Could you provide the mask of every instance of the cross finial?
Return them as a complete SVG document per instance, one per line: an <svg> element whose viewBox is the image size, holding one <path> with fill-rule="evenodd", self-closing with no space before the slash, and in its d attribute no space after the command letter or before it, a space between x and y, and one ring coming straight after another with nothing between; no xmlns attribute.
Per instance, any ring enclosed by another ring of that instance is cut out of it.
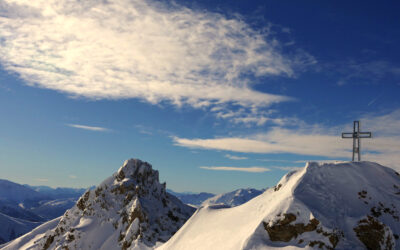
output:
<svg viewBox="0 0 400 250"><path fill-rule="evenodd" d="M352 161L355 161L355 154L359 155L358 156L358 161L362 160L361 159L360 146L361 148L360 139L363 138L372 138L372 133L370 132L360 132L360 121L354 121L353 129L353 133L342 133L342 138L351 139L352 137L353 141L353 150Z"/></svg>

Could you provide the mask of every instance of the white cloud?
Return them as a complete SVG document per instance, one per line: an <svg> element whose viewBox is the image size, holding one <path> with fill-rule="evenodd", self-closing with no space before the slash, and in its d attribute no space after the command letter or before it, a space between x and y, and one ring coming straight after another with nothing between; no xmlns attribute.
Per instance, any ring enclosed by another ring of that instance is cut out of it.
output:
<svg viewBox="0 0 400 250"><path fill-rule="evenodd" d="M201 166L200 168L209 170L226 171L234 171L247 172L258 173L270 171L270 169L263 167L254 166L252 167L240 167L222 166Z"/></svg>
<svg viewBox="0 0 400 250"><path fill-rule="evenodd" d="M243 160L248 159L247 157L239 156L232 155L228 154L225 154L225 157L230 159L233 160Z"/></svg>
<svg viewBox="0 0 400 250"><path fill-rule="evenodd" d="M94 131L102 132L109 131L109 129L101 127L91 126L75 124L66 124L67 126L75 128L87 130Z"/></svg>
<svg viewBox="0 0 400 250"><path fill-rule="evenodd" d="M263 33L252 28L239 17L228 18L220 14L193 10L176 5L169 5L156 1L132 0L99 1L57 0L3 0L0 6L0 61L5 69L16 73L30 85L64 92L70 95L96 99L108 99L137 98L154 104L166 101L175 105L187 104L197 108L218 106L224 104L233 104L244 107L267 107L272 104L290 100L288 97L260 92L252 89L248 76L281 76L294 77L296 69L315 63L315 59L303 51L291 56L283 55L280 44L267 30ZM266 123L266 118L257 119L244 117L237 121L261 123Z"/></svg>
<svg viewBox="0 0 400 250"><path fill-rule="evenodd" d="M195 148L215 150L224 150L233 152L266 154L289 153L303 155L322 156L332 158L344 158L351 159L352 151L352 140L342 139L340 132L350 130L351 124L333 127L313 126L305 126L304 124L299 127L294 129L274 128L265 133L233 137L225 137L206 139L193 138L193 139L173 137L175 145L191 148ZM373 135L373 139L362 139L361 144L362 160L374 161L395 169L400 170L400 132L398 128L400 127L400 109L387 114L382 115L372 114L361 117L362 131L372 131ZM322 160L329 163L332 160Z"/></svg>
<svg viewBox="0 0 400 250"><path fill-rule="evenodd" d="M252 135L245 137L231 137L208 139L190 139L174 137L174 141L176 145L192 148L198 148L219 150L223 150L246 153L292 153L304 155L316 155L336 157L348 156L349 143L343 140L337 135L326 135L318 133L304 133L301 131L296 131L279 128L274 128L269 133Z"/></svg>

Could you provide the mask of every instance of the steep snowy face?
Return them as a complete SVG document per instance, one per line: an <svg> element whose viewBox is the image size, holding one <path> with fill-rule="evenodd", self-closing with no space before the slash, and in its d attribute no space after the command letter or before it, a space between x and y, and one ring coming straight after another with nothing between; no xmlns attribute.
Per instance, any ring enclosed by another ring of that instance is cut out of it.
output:
<svg viewBox="0 0 400 250"><path fill-rule="evenodd" d="M214 205L201 208L189 220L166 244L162 245L159 249L273 249L277 248L294 249L315 248L330 249L400 249L400 175L393 170L372 162L349 162L322 164L313 162L307 164L305 168L286 174L276 186L267 190L262 194L240 206L229 208Z"/></svg>
<svg viewBox="0 0 400 250"><path fill-rule="evenodd" d="M89 190L79 199L74 207L66 212L56 227L48 232L38 241L34 243L34 247L45 249L126 249L141 246L152 246L159 242L165 242L181 227L194 211L191 207L185 205L176 198L166 193L165 183L160 185L158 171L152 169L151 165L136 159L132 159L124 162L123 166L112 176L107 179L94 190Z"/></svg>

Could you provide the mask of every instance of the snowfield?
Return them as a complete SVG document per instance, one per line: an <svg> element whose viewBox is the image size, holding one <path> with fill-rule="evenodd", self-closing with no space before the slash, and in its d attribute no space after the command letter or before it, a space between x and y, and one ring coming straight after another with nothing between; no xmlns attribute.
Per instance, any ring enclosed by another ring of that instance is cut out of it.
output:
<svg viewBox="0 0 400 250"><path fill-rule="evenodd" d="M61 249L66 246L70 249L143 249L174 250L267 249L400 249L400 175L393 170L371 162L309 163L303 168L286 174L275 187L269 189L244 204L233 207L225 205L207 205L201 207L188 219L193 210L165 191L165 185L158 183L158 172L151 169L149 164L136 160L128 160L114 175L103 182L96 190L88 192L81 197L75 206L59 218L40 226L29 233L3 246L3 249Z"/></svg>

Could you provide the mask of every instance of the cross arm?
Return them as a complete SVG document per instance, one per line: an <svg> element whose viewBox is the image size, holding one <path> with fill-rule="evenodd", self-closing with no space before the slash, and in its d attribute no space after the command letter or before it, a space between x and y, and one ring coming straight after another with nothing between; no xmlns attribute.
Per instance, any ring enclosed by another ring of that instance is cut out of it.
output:
<svg viewBox="0 0 400 250"><path fill-rule="evenodd" d="M355 134L351 133L342 133L342 138L353 138L353 135Z"/></svg>
<svg viewBox="0 0 400 250"><path fill-rule="evenodd" d="M362 138L372 138L372 133L370 132L359 132L359 137Z"/></svg>

